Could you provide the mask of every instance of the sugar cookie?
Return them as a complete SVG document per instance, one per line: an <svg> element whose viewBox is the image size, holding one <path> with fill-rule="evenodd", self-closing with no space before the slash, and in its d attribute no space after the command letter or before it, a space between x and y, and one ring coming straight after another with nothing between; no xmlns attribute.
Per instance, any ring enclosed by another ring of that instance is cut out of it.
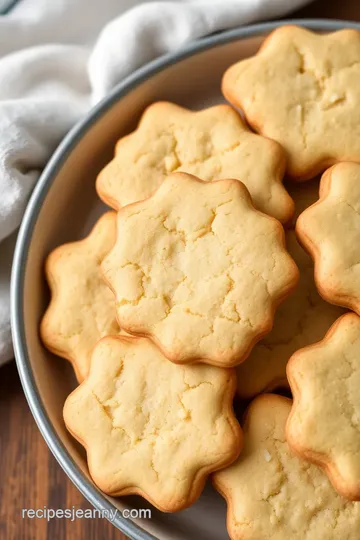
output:
<svg viewBox="0 0 360 540"><path fill-rule="evenodd" d="M335 320L345 312L342 308L329 304L320 297L316 289L313 273L313 264L311 259L298 243L294 230L287 230L286 235L287 248L300 270L299 284L295 290L283 303L276 312L273 329L263 340L256 344L247 360L237 367L238 385L238 393L241 398L245 399L253 397L261 392L288 387L286 375L286 364L293 353L298 349L321 340Z"/></svg>
<svg viewBox="0 0 360 540"><path fill-rule="evenodd" d="M320 187L320 200L302 213L297 221L296 229L300 240L315 260L315 278L320 294L329 302L347 307L360 314L360 267L359 263L360 221L360 165L353 163L341 163L329 169L322 177Z"/></svg>
<svg viewBox="0 0 360 540"><path fill-rule="evenodd" d="M291 407L291 401L280 396L265 394L255 399L249 407L244 428L244 447L239 459L229 467L213 475L215 486L226 499L228 504L228 513L227 522L229 534L232 540L320 540L358 540L360 527L360 503L350 502L338 495L321 469L300 459L290 451L285 439L285 426Z"/></svg>
<svg viewBox="0 0 360 540"><path fill-rule="evenodd" d="M64 408L64 417L67 428L86 447L90 472L95 483L107 494L115 496L134 494L141 495L162 511L173 512L191 505L201 493L207 476L211 472L227 465L238 457L242 444L242 435L240 427L233 413L232 404L236 383L234 370L227 370L205 365L187 366L180 367L168 361L149 339L117 336L104 338L94 348L89 376L66 400Z"/></svg>
<svg viewBox="0 0 360 540"><path fill-rule="evenodd" d="M106 279L115 293L119 325L131 334L150 336L170 360L179 363L202 361L215 365L228 367L238 364L245 359L254 344L271 329L275 307L295 287L298 277L297 267L285 249L283 228L278 221L254 209L245 186L236 180L223 180L207 183L184 173L174 173L166 178L157 192L150 199L122 208L118 214L118 240L110 253L104 260L102 266Z"/></svg>
<svg viewBox="0 0 360 540"><path fill-rule="evenodd" d="M257 55L234 64L224 74L222 86L225 97L232 103L242 109L250 125L260 133L280 143L287 153L287 172L296 179L303 180L310 178L321 172L328 166L340 161L360 161L360 95L359 82L360 72L360 32L353 29L347 29L326 35L318 34L297 26L282 26L273 31L263 44Z"/></svg>
<svg viewBox="0 0 360 540"><path fill-rule="evenodd" d="M287 438L290 445L299 455L321 466L325 470L336 489L345 497L355 500L360 500L360 331L360 319L355 313L348 313L336 322L321 342L298 351L292 357L286 369L294 396L294 402L287 426Z"/></svg>
<svg viewBox="0 0 360 540"><path fill-rule="evenodd" d="M293 203L282 183L285 166L283 149L275 142L254 134L248 128L237 112L228 105L219 105L199 111L191 111L168 102L158 102L147 108L142 117L139 126L134 132L118 141L114 158L100 173L97 180L97 190L101 198L116 210L123 206L147 198L153 194L167 175L176 171L191 173L206 181L225 178L235 178L241 180L249 190L256 208L284 222L289 220L293 212Z"/></svg>
<svg viewBox="0 0 360 540"><path fill-rule="evenodd" d="M46 260L46 275L51 291L51 301L41 323L41 336L45 345L50 351L71 361L78 380L81 381L87 376L92 349L98 340L105 335L118 334L120 329L116 321L115 301L113 293L104 282L99 264L114 245L116 236L116 212L108 212L101 217L89 235L83 240L63 245L54 250Z"/></svg>

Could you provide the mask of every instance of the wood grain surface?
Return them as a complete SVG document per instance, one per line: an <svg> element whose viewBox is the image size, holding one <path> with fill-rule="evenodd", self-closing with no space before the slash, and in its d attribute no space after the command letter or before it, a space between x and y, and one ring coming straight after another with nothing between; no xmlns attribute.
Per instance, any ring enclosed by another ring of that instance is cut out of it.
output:
<svg viewBox="0 0 360 540"><path fill-rule="evenodd" d="M0 368L0 540L126 540L125 536L104 519L79 519L72 521L65 519L54 519L48 522L42 519L22 519L21 512L22 508L69 508L73 506L84 509L91 507L70 481L50 453L35 424L22 391L14 362ZM300 17L336 18L360 21L360 3L356 0L318 0L291 16Z"/></svg>

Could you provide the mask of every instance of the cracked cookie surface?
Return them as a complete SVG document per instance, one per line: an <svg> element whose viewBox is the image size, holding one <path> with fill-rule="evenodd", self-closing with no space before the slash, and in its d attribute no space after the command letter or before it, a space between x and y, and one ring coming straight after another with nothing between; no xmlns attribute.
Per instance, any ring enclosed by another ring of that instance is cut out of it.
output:
<svg viewBox="0 0 360 540"><path fill-rule="evenodd" d="M179 363L199 361L226 367L238 364L246 358L255 342L270 330L276 306L295 287L298 277L297 267L285 249L283 228L277 220L255 210L245 186L236 180L222 180L207 184L185 173L176 173L167 177L157 192L150 199L122 208L118 214L118 240L102 265L105 277L115 293L118 318L121 327L130 334L150 336L170 360Z"/></svg>
<svg viewBox="0 0 360 540"><path fill-rule="evenodd" d="M298 243L294 230L287 230L286 235L286 243L288 251L299 268L300 276L298 285L294 292L288 297L278 309L275 316L273 329L263 340L256 344L246 361L237 367L238 393L241 398L248 399L262 392L288 387L286 372L286 365L292 354L297 350L318 341L323 338L330 327L345 311L341 308L330 304L324 301L317 292L313 274L313 263L310 257Z"/></svg>
<svg viewBox="0 0 360 540"><path fill-rule="evenodd" d="M82 381L88 374L91 353L94 346L101 337L113 334L118 334L120 330L116 318L115 301L113 293L106 284L103 278L100 266L103 259L113 247L116 237L116 212L108 212L100 218L89 235L83 240L63 245L57 248L48 256L45 269L46 275L51 291L51 302L41 322L41 335L43 343L52 352L71 361L78 380Z"/></svg>
<svg viewBox="0 0 360 540"><path fill-rule="evenodd" d="M189 366L177 366L167 360L150 340L143 338L119 337L109 337L101 340L94 349L89 377L67 398L64 408L64 417L68 430L86 447L90 472L96 484L105 492L112 495L138 494L145 498L162 511L171 512L180 510L192 504L200 494L208 474L232 462L239 454L242 444L242 432L233 412L232 403L236 385L235 371L203 365Z"/></svg>
<svg viewBox="0 0 360 540"><path fill-rule="evenodd" d="M249 190L256 208L284 222L289 220L293 212L293 202L282 184L285 167L285 160L282 148L275 142L252 133L236 111L227 105L219 105L199 111L192 111L167 102L157 102L146 109L136 130L118 141L113 159L100 173L97 180L97 190L101 198L115 209L146 198L153 194L167 175L177 171L193 174L205 181L224 178L234 178L243 182Z"/></svg>
<svg viewBox="0 0 360 540"><path fill-rule="evenodd" d="M226 499L228 504L227 526L231 540L257 540L261 539L282 540L332 540L337 539L358 540L360 525L360 503L347 501L335 491L324 472L318 467L300 459L290 451L285 439L285 426L291 407L291 400L276 395L264 394L253 401L248 409L244 428L244 448L238 460L229 467L213 475L215 486Z"/></svg>
<svg viewBox="0 0 360 540"><path fill-rule="evenodd" d="M360 161L360 91L358 82L360 75L360 32L348 29L325 35L317 34L296 26L283 26L272 32L256 55L231 66L224 75L222 86L224 95L229 101L243 110L248 122L256 131L280 143L287 153L287 172L296 179L305 180L321 172L328 166L340 161Z"/></svg>
<svg viewBox="0 0 360 540"><path fill-rule="evenodd" d="M350 308L360 314L360 267L359 263L360 221L360 165L355 163L341 163L327 170L320 181L320 200L303 212L297 220L296 229L299 239L312 256L315 263L315 279L319 292L328 302Z"/></svg>
<svg viewBox="0 0 360 540"><path fill-rule="evenodd" d="M295 353L288 363L287 371L294 398L294 402L287 426L287 439L292 448L301 456L320 465L325 470L336 489L345 497L355 500L360 500L360 326L360 318L352 312L342 317L335 323L322 341Z"/></svg>

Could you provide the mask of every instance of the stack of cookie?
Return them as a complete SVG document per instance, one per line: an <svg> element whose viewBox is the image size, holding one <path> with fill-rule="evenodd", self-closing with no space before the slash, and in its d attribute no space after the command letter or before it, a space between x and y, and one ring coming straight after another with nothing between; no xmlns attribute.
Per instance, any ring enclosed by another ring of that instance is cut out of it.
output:
<svg viewBox="0 0 360 540"><path fill-rule="evenodd" d="M324 36L288 25L272 32L256 56L231 66L223 77L223 91L230 104L241 109L250 127L229 104L194 112L169 103L155 103L144 112L137 130L117 142L114 158L97 177L97 194L113 209L100 218L87 239L58 247L48 258L45 270L53 297L41 323L42 342L53 352L72 361L79 385L65 402L64 417L67 428L87 450L89 469L95 483L109 495L140 494L165 513L182 510L196 501L209 474L228 503L228 530L232 539L358 539L360 524L360 488L360 316L360 207L360 100L357 78L360 73L360 34L350 29ZM250 402L241 428L232 407L235 391L239 400ZM319 201L316 175L340 160L321 179ZM289 179L289 193L282 184L285 170ZM295 400L277 394L279 389Z"/></svg>

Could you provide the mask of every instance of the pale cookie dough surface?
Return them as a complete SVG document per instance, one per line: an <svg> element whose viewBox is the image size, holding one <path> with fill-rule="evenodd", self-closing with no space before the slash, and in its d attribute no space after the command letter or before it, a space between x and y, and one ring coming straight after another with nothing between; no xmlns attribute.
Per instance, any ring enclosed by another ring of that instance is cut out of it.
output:
<svg viewBox="0 0 360 540"><path fill-rule="evenodd" d="M314 281L312 260L298 243L294 230L288 230L286 234L287 249L299 268L300 274L298 286L277 310L272 331L260 342L255 346L247 360L237 367L238 385L238 395L244 399L250 398L261 392L288 386L286 374L286 365L292 354L299 349L322 339L335 320L345 312L342 308L328 304L319 296Z"/></svg>
<svg viewBox="0 0 360 540"><path fill-rule="evenodd" d="M159 190L150 199L122 208L118 214L118 240L110 254L104 260L102 266L106 278L115 293L118 318L121 327L133 334L150 336L173 362L184 363L201 360L215 365L230 367L243 361L255 343L271 329L275 306L297 285L298 268L285 250L283 229L278 221L255 210L245 186L236 180L224 180L206 183L183 173L176 173L166 178Z"/></svg>
<svg viewBox="0 0 360 540"><path fill-rule="evenodd" d="M190 366L177 366L167 360L152 342L144 338L108 337L100 341L94 350L89 377L67 398L64 408L64 417L68 430L86 447L90 472L96 484L105 492L112 495L138 494L144 497L161 510L171 512L179 510L192 504L201 493L207 474L228 464L238 457L242 444L242 432L232 410L232 401L236 384L234 370L226 370L204 365Z"/></svg>
<svg viewBox="0 0 360 540"><path fill-rule="evenodd" d="M249 407L244 428L244 447L239 459L232 466L214 474L214 484L228 501L228 529L231 540L358 540L360 527L360 503L350 502L338 495L321 469L300 459L290 451L285 439L285 426L291 407L291 401L282 397L269 394L257 397Z"/></svg>
<svg viewBox="0 0 360 540"><path fill-rule="evenodd" d="M243 182L247 187L252 197L254 205L260 210L284 222L289 220L293 212L293 203L282 183L285 166L284 152L277 143L252 133L247 127L237 112L227 105L219 105L199 111L191 111L168 102L158 102L147 108L136 131L118 141L114 158L103 170L97 178L97 189L100 196L104 201L115 209L146 198L153 194L167 175L173 172L180 171L190 173L206 181L225 178L234 178Z"/></svg>
<svg viewBox="0 0 360 540"><path fill-rule="evenodd" d="M360 165L353 163L341 163L329 169L322 177L320 187L320 200L301 214L297 221L296 229L300 240L315 260L315 277L318 289L323 297L329 302L347 307L360 313L360 179Z"/></svg>
<svg viewBox="0 0 360 540"><path fill-rule="evenodd" d="M360 32L348 29L326 35L316 34L297 26L284 26L275 30L265 41L258 54L231 66L224 75L222 87L225 96L229 101L243 110L250 125L260 133L279 142L286 151L288 173L295 178L304 180L312 177L338 161L360 161L360 87L358 82L360 75Z"/></svg>
<svg viewBox="0 0 360 540"><path fill-rule="evenodd" d="M46 260L46 275L51 291L51 302L41 322L41 336L45 345L50 351L71 361L77 377L80 382L87 376L93 347L100 338L107 335L118 334L120 330L116 318L115 301L113 293L106 284L102 275L100 265L103 259L113 247L116 237L116 212L108 212L101 217L87 238L83 240L63 245L54 250Z"/></svg>
<svg viewBox="0 0 360 540"><path fill-rule="evenodd" d="M317 463L325 469L337 490L344 496L356 500L360 500L360 322L360 318L352 312L339 319L333 326L323 341L294 353L288 365L288 376L294 396L294 403L287 427L287 435L290 445L302 456Z"/></svg>

